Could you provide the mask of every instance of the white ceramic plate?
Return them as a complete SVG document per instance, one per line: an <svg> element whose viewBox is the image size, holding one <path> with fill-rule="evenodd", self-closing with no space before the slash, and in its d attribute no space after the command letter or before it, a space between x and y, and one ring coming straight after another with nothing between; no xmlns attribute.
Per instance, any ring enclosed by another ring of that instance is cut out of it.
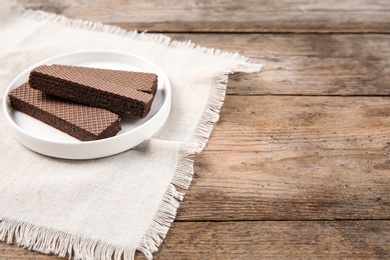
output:
<svg viewBox="0 0 390 260"><path fill-rule="evenodd" d="M108 156L122 152L134 147L149 138L161 128L167 119L171 108L171 90L170 83L165 73L157 66L144 58L131 54L123 52L109 51L101 50L103 51L90 51L74 52L61 55L50 58L35 64L21 73L13 80L7 89L3 101L3 109L5 114L6 120L9 124L15 138L22 144L30 149L39 153L54 157L69 159L90 159ZM122 130L114 137L93 141L82 142L42 122L12 108L9 103L8 94L11 90L17 87L28 80L29 73L35 67L44 64L60 64L112 69L150 72L158 74L158 86L155 98L153 102L151 110L145 119L132 119L121 116L121 124Z"/></svg>

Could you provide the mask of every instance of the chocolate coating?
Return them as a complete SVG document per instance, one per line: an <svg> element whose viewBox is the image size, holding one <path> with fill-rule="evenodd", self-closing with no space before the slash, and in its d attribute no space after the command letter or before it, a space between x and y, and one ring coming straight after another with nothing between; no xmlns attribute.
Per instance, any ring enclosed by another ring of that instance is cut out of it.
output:
<svg viewBox="0 0 390 260"><path fill-rule="evenodd" d="M121 114L137 118L144 118L149 112L156 92L157 84L157 75L152 73L134 72L91 68L75 66L61 65L45 65L39 66L33 70L30 74L29 82L32 87L47 93L79 102L85 104L106 109L118 114Z"/></svg>
<svg viewBox="0 0 390 260"><path fill-rule="evenodd" d="M28 83L25 83L10 92L8 96L12 107L64 132L82 141L88 141L102 139L116 135L121 129L119 116L109 111L99 108L84 105L43 93L42 91L31 88Z"/></svg>

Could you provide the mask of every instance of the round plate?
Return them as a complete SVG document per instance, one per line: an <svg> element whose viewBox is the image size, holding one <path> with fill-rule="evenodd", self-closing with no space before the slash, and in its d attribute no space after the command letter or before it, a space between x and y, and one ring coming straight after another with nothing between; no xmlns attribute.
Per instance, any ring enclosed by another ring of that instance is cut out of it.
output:
<svg viewBox="0 0 390 260"><path fill-rule="evenodd" d="M167 76L160 68L150 61L144 58L129 53L103 50L104 51L86 51L69 53L53 57L40 62L25 70L13 80L7 89L3 101L3 110L5 114L6 120L11 126L12 133L19 142L30 149L42 154L54 157L69 159L90 159L108 156L125 151L143 142L157 132L163 125L167 119L171 108L171 90L170 83ZM8 97L8 93L12 90L28 80L30 71L37 66L44 64L59 64L132 71L152 72L158 75L158 86L151 110L145 118L141 119L133 119L125 117L121 117L121 125L122 129L116 136L100 140L83 142L68 135L40 121L14 109L10 105Z"/></svg>

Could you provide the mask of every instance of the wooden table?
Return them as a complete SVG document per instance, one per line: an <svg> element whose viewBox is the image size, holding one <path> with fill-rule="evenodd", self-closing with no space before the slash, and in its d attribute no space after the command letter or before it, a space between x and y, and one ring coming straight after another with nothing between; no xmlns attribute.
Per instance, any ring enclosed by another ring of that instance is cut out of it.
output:
<svg viewBox="0 0 390 260"><path fill-rule="evenodd" d="M164 33L176 40L190 40L203 46L238 52L253 58L253 62L265 64L260 74L235 74L230 76L225 104L221 112L220 122L216 125L205 151L195 158L195 177L174 223L155 259L222 259L297 258L390 258L390 1L384 0L333 0L253 1L172 0L168 1L84 0L21 0L27 7L46 10L71 17L117 25L124 29ZM0 243L0 257L8 259L56 259L56 256L48 256ZM140 252L136 259L145 259Z"/></svg>

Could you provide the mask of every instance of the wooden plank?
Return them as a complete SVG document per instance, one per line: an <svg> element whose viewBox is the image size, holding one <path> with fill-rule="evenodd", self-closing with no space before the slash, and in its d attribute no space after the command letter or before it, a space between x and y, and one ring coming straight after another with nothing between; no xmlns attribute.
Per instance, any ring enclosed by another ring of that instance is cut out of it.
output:
<svg viewBox="0 0 390 260"><path fill-rule="evenodd" d="M362 35L339 35L333 34L327 35L309 34L305 35L283 34L169 34L174 40L185 41L190 39L196 44L206 47L220 49L233 52L238 51L246 56L251 57L254 62L264 64L263 72L256 74L237 73L231 76L226 93L234 95L390 95L390 35L374 35L370 34Z"/></svg>
<svg viewBox="0 0 390 260"><path fill-rule="evenodd" d="M17 260L21 259L26 260L46 260L61 259L63 258L58 258L57 256L51 255L47 255L32 251L30 251L21 247L18 247L14 245L7 244L4 242L0 242L0 258L3 260Z"/></svg>
<svg viewBox="0 0 390 260"><path fill-rule="evenodd" d="M352 0L342 1L332 0L324 1L314 0L310 1L290 0L283 0L279 1L265 0L260 2L256 0L234 1L191 0L183 1L179 0L161 1L138 1L116 0L115 4L110 0L89 1L85 0L49 1L45 0L20 0L25 6L35 9L40 9L65 15L72 18L78 18L117 25L130 30L169 32L284 32L318 32L322 33L337 32L346 32L350 33L365 32L390 33L390 2L386 0L373 1L367 0Z"/></svg>
<svg viewBox="0 0 390 260"><path fill-rule="evenodd" d="M288 96L228 96L221 112L220 122L216 125L206 149L195 160L195 178L178 214L178 219L190 221L197 220L285 220L390 219L390 97L310 97Z"/></svg>
<svg viewBox="0 0 390 260"><path fill-rule="evenodd" d="M166 239L161 247L159 252L155 254L155 259L276 259L303 259L311 258L320 259L365 259L369 258L384 259L390 257L390 221L277 221L245 221L241 222L175 222L170 230ZM55 256L43 255L0 242L0 252L2 259L14 260L19 259L33 259L40 260L59 259ZM140 253L136 253L136 259L147 259Z"/></svg>
<svg viewBox="0 0 390 260"><path fill-rule="evenodd" d="M156 256L156 259L309 259L339 259L350 258L354 259L375 258L388 258L390 254L390 226L389 221L373 221L301 222L256 222L203 222L175 223L170 232L160 251Z"/></svg>

